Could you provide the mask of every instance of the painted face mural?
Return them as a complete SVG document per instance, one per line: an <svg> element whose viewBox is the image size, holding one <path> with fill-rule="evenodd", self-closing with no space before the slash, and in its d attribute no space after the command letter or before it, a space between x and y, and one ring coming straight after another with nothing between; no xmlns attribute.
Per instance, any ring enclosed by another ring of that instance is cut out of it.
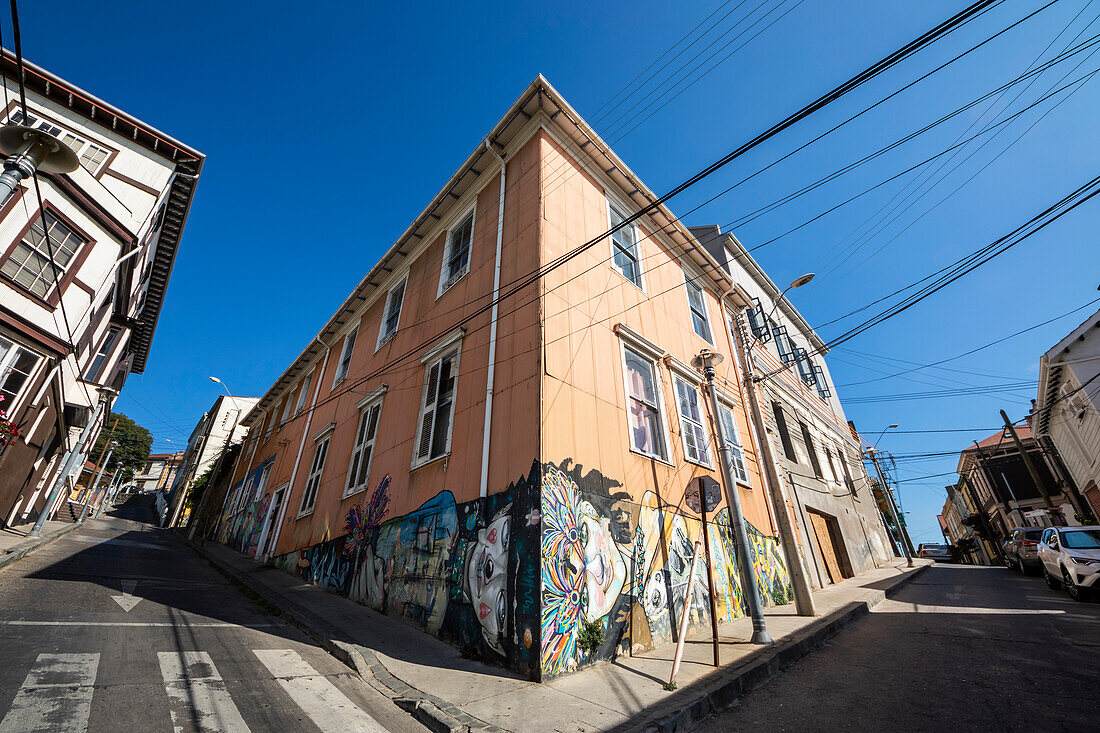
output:
<svg viewBox="0 0 1100 733"><path fill-rule="evenodd" d="M511 503L500 510L488 526L478 530L477 541L470 547L466 562L464 580L464 592L473 606L486 643L498 653L503 655L502 638L506 624L507 608L507 570L510 539L511 521L509 515L511 508Z"/></svg>
<svg viewBox="0 0 1100 733"><path fill-rule="evenodd" d="M577 485L569 475L554 466L544 468L542 485L543 519L542 549L543 553L543 671L561 672L575 665L576 642L580 621L594 622L609 614L623 590L628 576L629 547L621 549L615 541L610 518L601 516L591 502L581 499Z"/></svg>

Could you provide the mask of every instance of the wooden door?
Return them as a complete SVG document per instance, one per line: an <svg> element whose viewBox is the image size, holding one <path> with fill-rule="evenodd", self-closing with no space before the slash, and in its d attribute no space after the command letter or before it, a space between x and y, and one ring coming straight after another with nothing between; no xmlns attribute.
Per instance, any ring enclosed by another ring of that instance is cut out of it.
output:
<svg viewBox="0 0 1100 733"><path fill-rule="evenodd" d="M840 582L843 578L834 550L832 538L827 518L810 510L809 515L810 522L813 527L819 551L819 556L823 562L832 583Z"/></svg>

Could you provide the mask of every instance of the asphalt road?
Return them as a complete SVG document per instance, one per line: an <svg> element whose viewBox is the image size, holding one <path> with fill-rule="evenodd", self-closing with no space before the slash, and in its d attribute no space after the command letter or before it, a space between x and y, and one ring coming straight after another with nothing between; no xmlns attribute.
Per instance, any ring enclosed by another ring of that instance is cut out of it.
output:
<svg viewBox="0 0 1100 733"><path fill-rule="evenodd" d="M131 503L0 571L0 733L156 731L423 731L419 724L301 633L246 597L173 535L152 525L148 507Z"/></svg>
<svg viewBox="0 0 1100 733"><path fill-rule="evenodd" d="M1062 591L1050 591L1039 576L1021 576L1004 568L938 565L928 569L872 613L762 687L744 696L740 705L699 725L701 731L817 731L821 730L922 731L1080 731L1100 729L1100 602L1075 603Z"/></svg>

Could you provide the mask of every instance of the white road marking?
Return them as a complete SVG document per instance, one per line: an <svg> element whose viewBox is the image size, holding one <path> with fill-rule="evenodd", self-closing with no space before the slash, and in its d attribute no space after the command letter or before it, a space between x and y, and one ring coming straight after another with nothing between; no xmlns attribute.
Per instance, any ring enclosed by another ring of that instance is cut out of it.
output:
<svg viewBox="0 0 1100 733"><path fill-rule="evenodd" d="M284 689L320 730L344 733L386 733L386 729L366 713L359 708L325 677L320 675L293 650L252 650Z"/></svg>
<svg viewBox="0 0 1100 733"><path fill-rule="evenodd" d="M163 545L115 538L105 538L79 535L70 537L72 540L88 544L98 545L103 544L117 545L125 547L160 550L168 550L169 548Z"/></svg>
<svg viewBox="0 0 1100 733"><path fill-rule="evenodd" d="M872 609L872 613L928 613L952 615L1064 615L1067 611L1060 609L1021 609L986 607L949 606L928 604L906 603L887 600Z"/></svg>
<svg viewBox="0 0 1100 733"><path fill-rule="evenodd" d="M122 607L125 612L132 610L142 599L139 597L135 597L132 593L137 584L137 580L127 579L121 579L122 596L111 596L112 599Z"/></svg>
<svg viewBox="0 0 1100 733"><path fill-rule="evenodd" d="M247 733L249 729L229 695L226 685L218 673L208 653L199 651L181 652L159 652L158 656L168 698L172 723L177 733L191 727L204 733Z"/></svg>
<svg viewBox="0 0 1100 733"><path fill-rule="evenodd" d="M95 679L100 656L97 652L81 654L40 654L0 725L0 733L83 733L87 731Z"/></svg>
<svg viewBox="0 0 1100 733"><path fill-rule="evenodd" d="M191 628L267 628L283 626L283 623L259 623L249 624L245 623L237 624L225 622L195 623L149 622L107 622L85 621L44 621L22 620L0 620L0 626L78 626L101 627L168 627Z"/></svg>

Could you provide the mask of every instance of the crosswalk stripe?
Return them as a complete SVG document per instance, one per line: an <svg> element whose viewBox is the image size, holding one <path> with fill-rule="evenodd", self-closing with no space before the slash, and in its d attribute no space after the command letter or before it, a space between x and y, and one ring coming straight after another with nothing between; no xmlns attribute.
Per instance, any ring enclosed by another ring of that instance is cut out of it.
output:
<svg viewBox="0 0 1100 733"><path fill-rule="evenodd" d="M386 733L386 729L358 707L325 677L320 675L294 650L253 650L253 652L295 702L321 731L347 733Z"/></svg>
<svg viewBox="0 0 1100 733"><path fill-rule="evenodd" d="M158 652L159 663L170 703L170 714L176 732L192 727L203 733L248 733L249 729L229 695L226 684L221 677L208 653L199 651Z"/></svg>
<svg viewBox="0 0 1100 733"><path fill-rule="evenodd" d="M100 655L96 653L77 653L73 654L40 654L0 724L0 733L83 733L87 731L93 691Z"/></svg>

